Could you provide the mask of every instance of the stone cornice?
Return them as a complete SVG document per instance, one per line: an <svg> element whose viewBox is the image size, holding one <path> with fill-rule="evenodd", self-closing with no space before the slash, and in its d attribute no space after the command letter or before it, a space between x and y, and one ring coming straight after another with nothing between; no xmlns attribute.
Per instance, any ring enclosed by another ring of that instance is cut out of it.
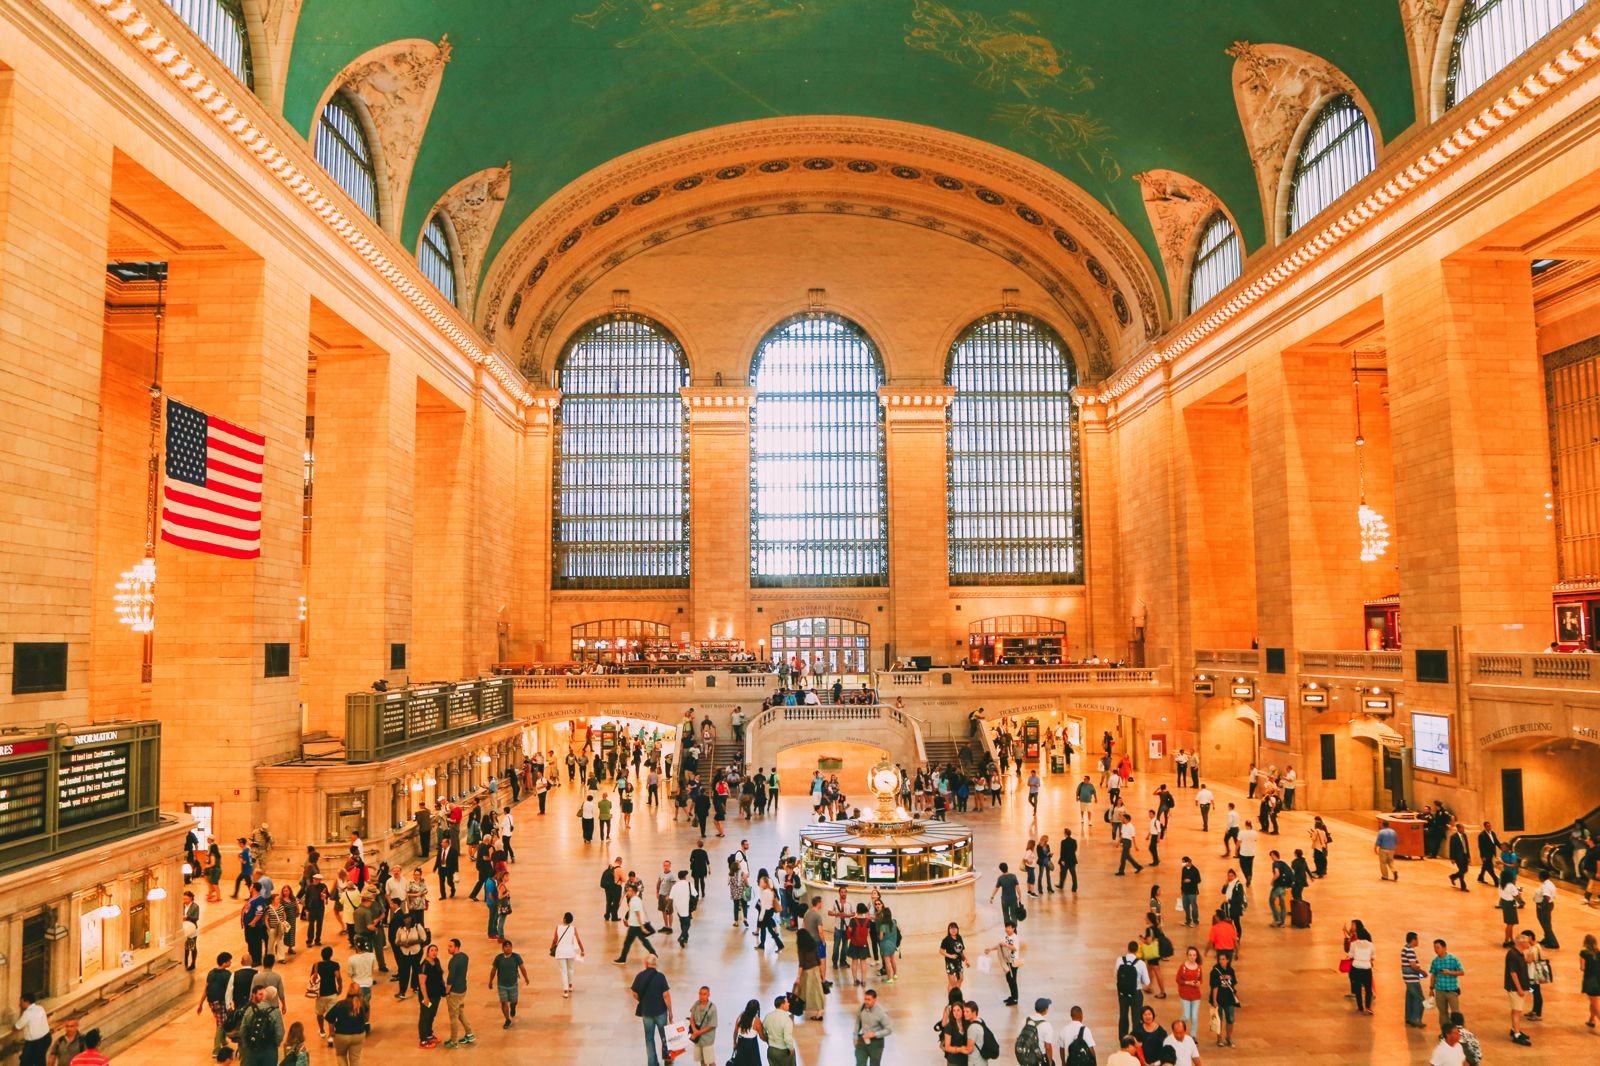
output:
<svg viewBox="0 0 1600 1066"><path fill-rule="evenodd" d="M878 389L880 401L887 410L916 409L930 410L942 413L945 407L956 397L957 389L946 386L900 386L888 385Z"/></svg>

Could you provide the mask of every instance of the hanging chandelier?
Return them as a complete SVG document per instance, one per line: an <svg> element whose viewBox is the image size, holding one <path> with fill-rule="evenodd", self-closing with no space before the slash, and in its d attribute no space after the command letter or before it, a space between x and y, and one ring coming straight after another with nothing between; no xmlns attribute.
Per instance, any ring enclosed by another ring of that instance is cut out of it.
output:
<svg viewBox="0 0 1600 1066"><path fill-rule="evenodd" d="M119 622L130 627L135 633L151 633L154 627L155 593L156 571L154 559L148 556L128 570L122 572L113 598Z"/></svg>
<svg viewBox="0 0 1600 1066"><path fill-rule="evenodd" d="M1359 491L1358 524L1360 539L1360 561L1365 562L1374 562L1386 552L1390 541L1389 527L1383 515L1369 505L1365 495L1364 462L1364 436L1362 431L1359 373L1354 354L1352 360L1352 377L1356 426L1355 444L1358 461L1358 483Z"/></svg>
<svg viewBox="0 0 1600 1066"><path fill-rule="evenodd" d="M156 498L160 464L158 447L161 425L161 389L160 384L164 311L164 286L167 275L166 263L116 264L116 274L126 280L154 280L156 284L156 301L153 309L154 321L153 373L150 386L149 451L147 463L146 534L143 558L131 568L122 572L112 597L119 622L145 637L140 675L144 681L150 680L152 664L152 635L155 625L156 568L154 554L156 515Z"/></svg>

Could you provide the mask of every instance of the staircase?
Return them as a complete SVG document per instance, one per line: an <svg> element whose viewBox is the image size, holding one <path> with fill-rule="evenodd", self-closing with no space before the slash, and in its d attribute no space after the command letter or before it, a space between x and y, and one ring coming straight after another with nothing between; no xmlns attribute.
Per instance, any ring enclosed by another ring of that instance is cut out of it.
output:
<svg viewBox="0 0 1600 1066"><path fill-rule="evenodd" d="M729 739L724 740L720 738L715 743L709 757L709 767L708 772L714 773L721 768L740 762L743 756L743 744Z"/></svg>
<svg viewBox="0 0 1600 1066"><path fill-rule="evenodd" d="M934 767L941 767L948 763L962 763L961 754L962 744L954 739L934 739L924 738L924 748L926 752L928 765Z"/></svg>

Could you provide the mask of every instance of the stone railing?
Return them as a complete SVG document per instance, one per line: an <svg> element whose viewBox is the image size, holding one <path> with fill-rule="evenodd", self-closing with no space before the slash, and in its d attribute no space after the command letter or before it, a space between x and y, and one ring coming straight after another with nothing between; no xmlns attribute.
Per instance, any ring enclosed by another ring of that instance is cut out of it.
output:
<svg viewBox="0 0 1600 1066"><path fill-rule="evenodd" d="M1392 680L1399 680L1404 674L1403 654L1399 650L1381 651L1340 650L1336 651L1303 651L1299 653L1299 672L1308 674L1382 678Z"/></svg>
<svg viewBox="0 0 1600 1066"><path fill-rule="evenodd" d="M1137 683L1152 684L1158 681L1156 668L1104 667L1077 667L1024 670L980 670L967 672L965 676L970 683L977 686L1009 685L1060 686Z"/></svg>
<svg viewBox="0 0 1600 1066"><path fill-rule="evenodd" d="M895 688L916 687L924 687L926 683L926 673L919 671L896 671L879 675L880 684L887 677L889 687Z"/></svg>
<svg viewBox="0 0 1600 1066"><path fill-rule="evenodd" d="M1471 653L1471 679L1475 682L1510 685L1536 685L1542 687L1600 687L1600 656L1587 654L1527 654Z"/></svg>
<svg viewBox="0 0 1600 1066"><path fill-rule="evenodd" d="M1196 668L1223 664L1258 669L1260 665L1260 651L1256 649L1208 649L1194 651Z"/></svg>

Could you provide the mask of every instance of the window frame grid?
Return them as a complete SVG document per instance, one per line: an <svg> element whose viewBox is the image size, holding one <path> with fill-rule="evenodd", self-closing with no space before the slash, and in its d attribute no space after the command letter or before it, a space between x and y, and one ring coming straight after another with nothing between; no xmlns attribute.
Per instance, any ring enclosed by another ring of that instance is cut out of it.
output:
<svg viewBox="0 0 1600 1066"><path fill-rule="evenodd" d="M1236 226L1224 211L1217 210L1211 215L1200 229L1195 252L1190 268L1187 312L1192 314L1241 277L1243 261L1242 242ZM1219 232L1225 234L1208 247L1208 242ZM1223 259L1230 254L1233 258L1230 265ZM1231 273L1226 269L1232 265Z"/></svg>
<svg viewBox="0 0 1600 1066"><path fill-rule="evenodd" d="M956 390L946 412L948 578L953 587L1083 585L1084 559L1081 452L1078 411L1071 394L1077 383L1076 367L1066 346L1045 322L1014 312L1001 312L978 319L961 332L947 355L945 381ZM986 331L1002 323L1025 324L1033 333L1027 338L996 336L982 340L987 363L966 370L959 364L963 353ZM1047 553L1065 540L1069 566L1044 568L1035 564L1049 561ZM1048 351L1058 360L1065 388L1040 388L1057 369L1046 364ZM1033 382L1023 387L996 376L996 371L1015 372L1020 364ZM1033 362L1019 364L1012 353L1019 338L1033 349ZM1049 436L1064 410L1066 414L1066 441L1053 446ZM976 387L967 376L987 371L993 387ZM1033 526L1029 531L1005 533L1007 522ZM1052 476L1055 483L1040 491L1039 476ZM973 528L988 524L990 531L981 534ZM996 412L1013 416L1009 421L994 417ZM1054 507L1038 506L1053 499ZM1064 539L1056 530L1065 525Z"/></svg>
<svg viewBox="0 0 1600 1066"><path fill-rule="evenodd" d="M1480 88L1525 54L1584 6L1584 0L1465 0L1452 36L1444 89L1444 108L1448 110ZM1464 73L1474 81L1462 92L1460 81Z"/></svg>
<svg viewBox="0 0 1600 1066"><path fill-rule="evenodd" d="M425 277L453 307L457 304L457 283L456 270L458 262L453 223L443 210L432 213L419 241L417 257L419 268Z"/></svg>
<svg viewBox="0 0 1600 1066"><path fill-rule="evenodd" d="M315 159L345 193L375 221L381 221L379 213L379 192L374 154L359 110L343 90L338 90L329 100L318 119L314 148ZM340 123L330 116L338 116L349 129L340 129Z"/></svg>
<svg viewBox="0 0 1600 1066"><path fill-rule="evenodd" d="M556 380L563 394L553 413L551 588L598 590L688 588L690 578L690 441L688 412L679 391L691 381L688 361L682 345L664 326L648 317L631 313L613 313L591 320L573 334L556 365ZM660 346L657 354L671 354L674 366L617 362L580 369L598 376L640 371L660 375L659 389L603 392L571 390L572 359L581 346L592 344L602 331L622 324L639 328L640 332L615 339L606 354L614 358L649 342ZM602 421L606 404L628 401L656 407L654 417L646 412L631 420ZM591 429L610 432L616 447L574 451L574 438ZM645 447L649 434L664 432L677 437L677 449ZM578 539L567 535L580 522L612 535ZM576 464L597 461L596 480L578 477ZM587 494L588 509L568 508L568 492ZM677 534L668 539L651 530L676 523ZM635 480L619 483L605 474L608 468ZM577 567L576 560L586 556L597 565ZM616 434L635 435L631 445Z"/></svg>
<svg viewBox="0 0 1600 1066"><path fill-rule="evenodd" d="M253 62L247 22L241 0L166 0L167 5L206 46L211 53L242 83L254 93Z"/></svg>
<svg viewBox="0 0 1600 1066"><path fill-rule="evenodd" d="M1330 98L1317 110L1298 151L1289 177L1286 220L1288 236L1297 232L1338 200L1376 168L1377 149L1375 132L1366 115L1350 93L1341 93ZM1323 138L1335 120L1342 116L1350 117L1348 124ZM1310 210L1301 198L1307 195L1313 197Z"/></svg>
<svg viewBox="0 0 1600 1066"><path fill-rule="evenodd" d="M880 351L862 327L839 314L812 312L789 317L769 330L756 349L748 380L757 392L750 412L750 573L752 588L886 587L888 582L888 534L886 422L879 391L886 380ZM762 463L781 455L796 463L821 462L827 465L822 476L769 487L774 493L786 488L791 500L809 497L814 505L806 510L763 511ZM803 450L764 451L761 440L764 426L822 427ZM777 348L785 342L831 344L833 362L815 361ZM789 388L762 387L762 377L776 351L790 360L781 370L795 379ZM763 563L785 550L796 563L796 572L764 572ZM789 523L793 535L763 537L763 523ZM854 387L838 387L841 372L854 380ZM823 323L839 331L831 338L820 331ZM833 387L821 388L823 374L833 379Z"/></svg>

